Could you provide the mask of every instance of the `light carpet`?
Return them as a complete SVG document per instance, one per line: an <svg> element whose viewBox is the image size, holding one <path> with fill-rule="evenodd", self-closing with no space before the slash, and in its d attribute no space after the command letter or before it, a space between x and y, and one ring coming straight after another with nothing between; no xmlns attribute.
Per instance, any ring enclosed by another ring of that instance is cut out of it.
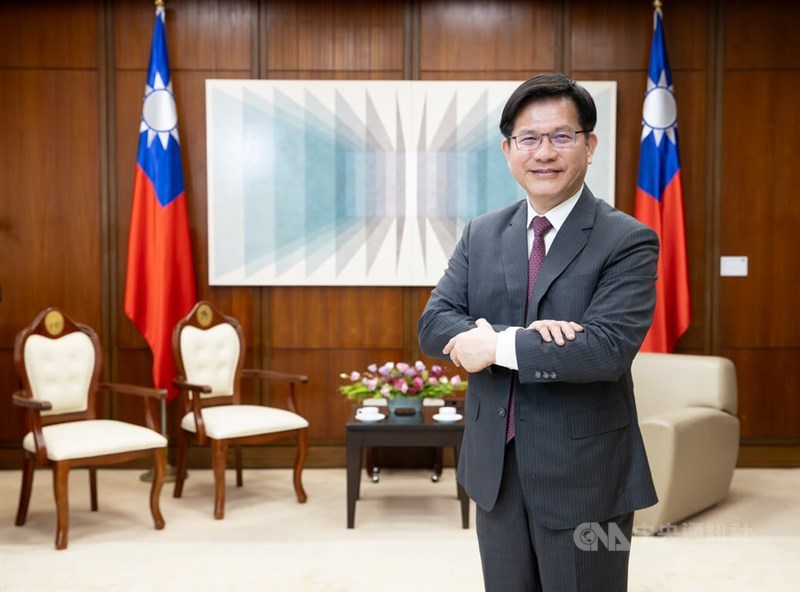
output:
<svg viewBox="0 0 800 592"><path fill-rule="evenodd" d="M141 471L99 470L99 512L90 512L87 471L74 471L70 478L70 529L68 550L54 551L55 514L50 471L37 470L27 525L14 527L20 471L0 471L0 588L3 592L72 590L183 591L481 591L482 581L472 505L471 529L461 529L453 470L445 470L440 483L432 483L428 472L420 470L385 470L377 485L363 479L354 530L346 530L345 473L344 469L308 469L303 478L309 498L306 505L296 504L289 470L250 470L244 470L244 488L236 488L233 473L229 471L225 520L217 521L212 518L213 479L209 470L192 470L181 499L172 498L172 483L166 484L160 501L167 528L155 531L148 508L149 485L140 481ZM630 591L800 592L800 469L736 469L729 497L716 507L694 517L663 537L633 537L629 585Z"/></svg>

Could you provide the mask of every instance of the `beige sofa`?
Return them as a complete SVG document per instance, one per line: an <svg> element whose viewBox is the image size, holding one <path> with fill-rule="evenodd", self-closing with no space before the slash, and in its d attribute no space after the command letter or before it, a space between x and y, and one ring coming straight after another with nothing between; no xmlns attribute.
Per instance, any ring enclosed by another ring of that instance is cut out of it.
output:
<svg viewBox="0 0 800 592"><path fill-rule="evenodd" d="M632 369L639 420L659 500L657 505L635 512L634 525L636 534L653 534L719 502L727 496L738 454L739 440L739 422L737 418L737 389L735 369L731 360L714 356L639 353L635 358Z"/></svg>

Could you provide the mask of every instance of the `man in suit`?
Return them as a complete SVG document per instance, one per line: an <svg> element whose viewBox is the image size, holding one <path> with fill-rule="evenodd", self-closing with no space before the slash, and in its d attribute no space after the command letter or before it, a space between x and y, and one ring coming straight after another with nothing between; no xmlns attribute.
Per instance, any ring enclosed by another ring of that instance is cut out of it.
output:
<svg viewBox="0 0 800 592"><path fill-rule="evenodd" d="M463 446L457 476L477 505L477 531L486 590L500 592L592 590L606 592L626 589L633 511L657 502L637 418L630 367L651 323L654 309L658 240L652 230L593 196L583 182L599 138L594 133L597 112L589 92L562 74L543 74L524 82L509 98L501 118L502 148L513 176L528 194L526 200L470 220L418 323L420 345L425 355L448 358L470 372Z"/></svg>

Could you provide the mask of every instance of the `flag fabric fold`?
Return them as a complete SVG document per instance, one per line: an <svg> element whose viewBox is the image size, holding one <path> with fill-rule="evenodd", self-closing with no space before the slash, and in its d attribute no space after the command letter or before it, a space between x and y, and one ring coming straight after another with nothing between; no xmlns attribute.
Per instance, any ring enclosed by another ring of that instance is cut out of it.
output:
<svg viewBox="0 0 800 592"><path fill-rule="evenodd" d="M678 146L677 109L664 37L661 8L654 11L654 33L651 50L647 84L643 107L641 145L635 208L635 217L653 229L658 235L661 244L656 287L656 308L653 322L640 351L653 352L672 352L681 336L689 326L691 313L681 172Z"/></svg>
<svg viewBox="0 0 800 592"><path fill-rule="evenodd" d="M196 301L195 280L177 123L177 112L168 62L164 7L157 7L151 53L143 103L134 184L128 251L125 298L125 312L145 338L153 354L153 381L156 387L169 389L171 399L177 393L172 386L175 370L171 346L172 331L178 320L187 314Z"/></svg>

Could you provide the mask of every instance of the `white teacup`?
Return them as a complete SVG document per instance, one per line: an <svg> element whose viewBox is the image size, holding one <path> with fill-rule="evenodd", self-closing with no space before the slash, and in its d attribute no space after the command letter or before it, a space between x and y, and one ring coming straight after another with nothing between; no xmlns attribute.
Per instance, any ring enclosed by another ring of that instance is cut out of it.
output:
<svg viewBox="0 0 800 592"><path fill-rule="evenodd" d="M356 410L356 417L361 418L374 418L378 415L379 411L378 407L372 406L365 407L361 407Z"/></svg>
<svg viewBox="0 0 800 592"><path fill-rule="evenodd" d="M439 408L439 415L442 416L452 416L456 415L457 410L455 406L443 406Z"/></svg>

